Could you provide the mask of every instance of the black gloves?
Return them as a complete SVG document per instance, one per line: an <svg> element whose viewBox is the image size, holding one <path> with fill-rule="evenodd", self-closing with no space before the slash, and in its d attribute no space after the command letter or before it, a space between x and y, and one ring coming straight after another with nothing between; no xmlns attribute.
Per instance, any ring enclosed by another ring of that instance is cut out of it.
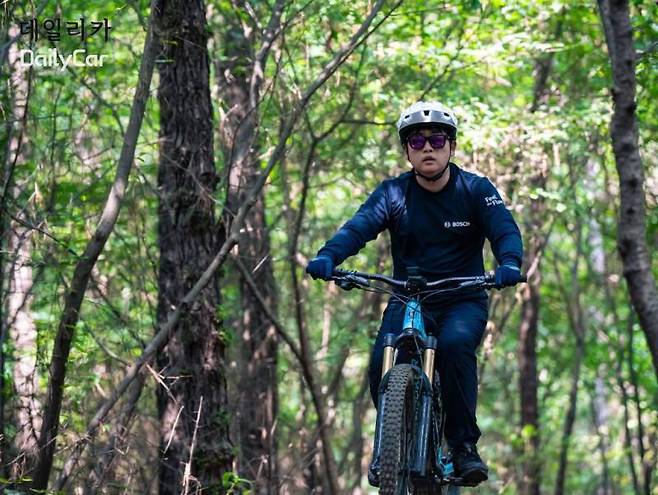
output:
<svg viewBox="0 0 658 495"><path fill-rule="evenodd" d="M511 264L503 264L498 267L495 272L495 283L498 288L513 286L521 281L521 272L519 267Z"/></svg>
<svg viewBox="0 0 658 495"><path fill-rule="evenodd" d="M327 256L319 255L312 259L308 264L306 268L306 272L314 279L318 279L329 280L333 273L334 267L334 263L332 259Z"/></svg>

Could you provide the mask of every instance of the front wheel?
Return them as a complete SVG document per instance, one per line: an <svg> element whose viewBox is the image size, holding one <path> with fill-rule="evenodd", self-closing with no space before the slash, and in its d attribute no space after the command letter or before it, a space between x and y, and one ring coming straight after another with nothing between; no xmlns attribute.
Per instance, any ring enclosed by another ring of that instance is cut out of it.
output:
<svg viewBox="0 0 658 495"><path fill-rule="evenodd" d="M413 440L413 426L415 422L415 413L417 401L417 394L415 389L414 370L410 365L403 364L396 366L389 371L389 375L381 419L383 423L380 456L381 461L380 482L380 495L406 495L411 493L410 474L409 468L411 460Z"/></svg>

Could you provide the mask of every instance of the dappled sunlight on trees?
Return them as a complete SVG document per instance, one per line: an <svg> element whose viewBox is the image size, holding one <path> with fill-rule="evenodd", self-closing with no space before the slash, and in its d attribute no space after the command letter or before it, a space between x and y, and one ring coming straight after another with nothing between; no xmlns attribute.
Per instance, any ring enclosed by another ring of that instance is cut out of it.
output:
<svg viewBox="0 0 658 495"><path fill-rule="evenodd" d="M598 5L561 2L282 1L61 2L3 2L0 50L3 167L0 200L2 316L0 330L0 486L25 492L29 487L72 493L212 493L376 493L366 482L375 422L367 381L369 355L387 298L313 281L303 273L307 262L382 181L409 169L394 127L401 109L419 99L438 100L454 109L461 123L454 162L494 181L522 229L529 285L490 294L488 326L478 355L480 452L490 467L490 479L470 494L658 494L658 374L655 279L658 272L658 142L658 3L601 0ZM389 237L383 234L340 267L390 274ZM54 48L64 56L84 47L87 54L108 55L103 65L28 65L21 50L44 53ZM42 22L60 18L59 39ZM86 20L84 44L71 24ZM484 266L493 270L496 263L487 245ZM33 17L40 21L39 37L27 30ZM91 21L102 21L94 36Z"/></svg>

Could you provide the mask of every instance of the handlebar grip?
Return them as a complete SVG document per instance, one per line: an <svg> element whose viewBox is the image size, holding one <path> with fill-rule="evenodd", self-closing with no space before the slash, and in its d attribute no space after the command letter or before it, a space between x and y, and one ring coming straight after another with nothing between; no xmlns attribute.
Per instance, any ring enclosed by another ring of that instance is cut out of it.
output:
<svg viewBox="0 0 658 495"><path fill-rule="evenodd" d="M485 274L485 283L495 283L495 272L492 271ZM518 283L527 283L527 275L523 274L520 278Z"/></svg>

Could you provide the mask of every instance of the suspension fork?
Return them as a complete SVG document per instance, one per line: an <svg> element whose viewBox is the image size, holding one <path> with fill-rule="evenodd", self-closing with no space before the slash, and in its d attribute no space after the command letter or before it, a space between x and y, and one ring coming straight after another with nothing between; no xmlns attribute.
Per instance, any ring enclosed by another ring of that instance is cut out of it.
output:
<svg viewBox="0 0 658 495"><path fill-rule="evenodd" d="M434 365L436 349L438 344L437 339L432 336L428 336L425 341L426 347L423 353L423 374L421 383L420 406L418 410L414 427L414 454L411 466L411 472L416 476L424 477L427 475L429 446L430 438L432 434L431 428L432 422L432 401L433 395L432 380L434 372Z"/></svg>
<svg viewBox="0 0 658 495"><path fill-rule="evenodd" d="M394 356L395 350L394 343L396 338L394 334L390 334L385 335L384 342L384 350L383 357L381 378L383 379L387 372L393 367L394 361Z"/></svg>
<svg viewBox="0 0 658 495"><path fill-rule="evenodd" d="M426 339L427 346L423 353L423 371L429 381L430 386L432 385L434 369L435 355L437 344L436 338L429 335ZM392 334L387 334L385 338L383 357L381 378L383 378L386 374L393 366L395 349L393 345L393 342L395 338Z"/></svg>
<svg viewBox="0 0 658 495"><path fill-rule="evenodd" d="M432 383L434 371L435 354L438 343L436 338L428 335L424 340L426 346L423 352L423 374L419 376L421 392L419 396L420 403L414 419L414 435L413 456L410 467L411 472L417 476L427 476L429 445L431 433L432 398L433 394ZM393 366L395 349L394 345L396 337L394 334L386 334L384 341L384 355L382 365L382 378L378 400L378 411L373 450L373 459L378 460L380 455L383 424L379 415L385 406L385 394L381 392L386 388L385 376Z"/></svg>
<svg viewBox="0 0 658 495"><path fill-rule="evenodd" d="M384 378L386 374L393 366L395 349L394 345L396 337L395 335L390 333L385 335L384 342L384 356L382 364L382 373L379 389L377 411L377 417L374 444L373 447L373 458L375 463L379 462L381 446L381 441L383 429L383 422L380 416L385 406L385 393L382 392L385 390L386 384Z"/></svg>

